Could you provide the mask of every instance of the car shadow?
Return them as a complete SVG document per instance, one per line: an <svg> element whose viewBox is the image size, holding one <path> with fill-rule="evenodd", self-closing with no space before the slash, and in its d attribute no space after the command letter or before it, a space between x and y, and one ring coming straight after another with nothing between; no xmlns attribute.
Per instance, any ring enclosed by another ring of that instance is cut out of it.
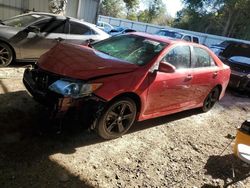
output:
<svg viewBox="0 0 250 188"><path fill-rule="evenodd" d="M250 177L250 166L246 164L242 161L237 158L232 154L227 154L229 155L224 155L222 156L218 155L214 155L210 156L205 165L204 168L206 171L205 175L209 175L214 179L219 179L224 181L224 187L228 187L231 185L246 179L246 178ZM206 184L202 186L204 188L215 187L217 186Z"/></svg>
<svg viewBox="0 0 250 188"><path fill-rule="evenodd" d="M53 127L53 122L49 121L48 115L45 108L34 101L32 97L25 91L19 91L17 92L9 92L4 94L0 94L0 99L1 103L0 108L0 183L1 187L60 187L94 187L97 185L91 185L86 178L86 180L81 179L76 175L54 161L50 160L50 156L57 153L70 154L74 153L78 147L84 147L106 141L97 136L95 132L91 131L85 126L74 120L65 122L61 133L57 135L57 131ZM196 110L191 110L173 115L137 123L132 127L128 134L166 123L193 115L199 112Z"/></svg>

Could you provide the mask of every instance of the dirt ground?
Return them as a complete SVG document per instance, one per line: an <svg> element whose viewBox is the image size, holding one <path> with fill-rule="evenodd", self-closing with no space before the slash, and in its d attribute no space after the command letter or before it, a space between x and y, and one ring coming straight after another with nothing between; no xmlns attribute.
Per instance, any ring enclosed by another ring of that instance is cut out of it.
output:
<svg viewBox="0 0 250 188"><path fill-rule="evenodd" d="M22 68L1 68L0 73L0 188L43 187L110 187L188 187L192 188L199 187L250 187L250 166L240 161L232 155L231 143L236 133L236 128L245 120L250 117L250 97L236 96L231 92L227 92L225 97L210 111L202 114L199 110L191 110L172 115L137 123L131 129L128 134L115 140L105 141L100 138L93 132L83 127L74 121L66 123L61 134L57 134L49 126L45 126L49 121L44 107L35 102L25 89L22 83Z"/></svg>

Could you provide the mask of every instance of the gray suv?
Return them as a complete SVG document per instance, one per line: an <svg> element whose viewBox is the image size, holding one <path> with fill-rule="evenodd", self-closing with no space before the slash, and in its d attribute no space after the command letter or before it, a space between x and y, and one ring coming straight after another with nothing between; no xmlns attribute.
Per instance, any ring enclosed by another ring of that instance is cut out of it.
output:
<svg viewBox="0 0 250 188"><path fill-rule="evenodd" d="M0 66L8 66L11 62L15 60L20 61L34 61L40 57L44 53L61 41L68 43L82 44L88 40L93 41L97 41L105 39L109 37L109 35L92 24L78 20L73 18L55 15L54 14L33 12L31 13L20 15L0 22Z"/></svg>

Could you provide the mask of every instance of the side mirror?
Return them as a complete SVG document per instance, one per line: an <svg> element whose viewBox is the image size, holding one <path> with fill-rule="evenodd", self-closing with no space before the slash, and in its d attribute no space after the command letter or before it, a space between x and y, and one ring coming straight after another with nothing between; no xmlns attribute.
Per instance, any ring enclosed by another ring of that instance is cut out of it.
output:
<svg viewBox="0 0 250 188"><path fill-rule="evenodd" d="M161 61L159 65L158 71L167 73L171 73L175 72L176 68L174 66L167 62L163 61Z"/></svg>
<svg viewBox="0 0 250 188"><path fill-rule="evenodd" d="M33 32L37 34L38 33L40 33L40 28L36 26L29 26L27 29L28 32Z"/></svg>

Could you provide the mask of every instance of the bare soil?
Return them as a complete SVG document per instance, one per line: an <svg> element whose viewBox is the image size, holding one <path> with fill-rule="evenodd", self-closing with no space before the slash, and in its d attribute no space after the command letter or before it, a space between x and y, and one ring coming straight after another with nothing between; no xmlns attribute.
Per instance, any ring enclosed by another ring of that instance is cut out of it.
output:
<svg viewBox="0 0 250 188"><path fill-rule="evenodd" d="M64 122L62 133L58 134L51 128L45 108L34 101L26 91L22 83L22 68L1 68L0 73L0 188L31 187L153 187L246 187L250 187L250 166L233 157L231 143L236 133L236 128L245 120L250 117L250 98L245 96L236 96L229 91L221 101L210 111L202 114L199 110L191 110L172 115L137 123L132 127L128 134L115 140L105 141L98 137L94 132L90 131L77 122L73 121Z"/></svg>

